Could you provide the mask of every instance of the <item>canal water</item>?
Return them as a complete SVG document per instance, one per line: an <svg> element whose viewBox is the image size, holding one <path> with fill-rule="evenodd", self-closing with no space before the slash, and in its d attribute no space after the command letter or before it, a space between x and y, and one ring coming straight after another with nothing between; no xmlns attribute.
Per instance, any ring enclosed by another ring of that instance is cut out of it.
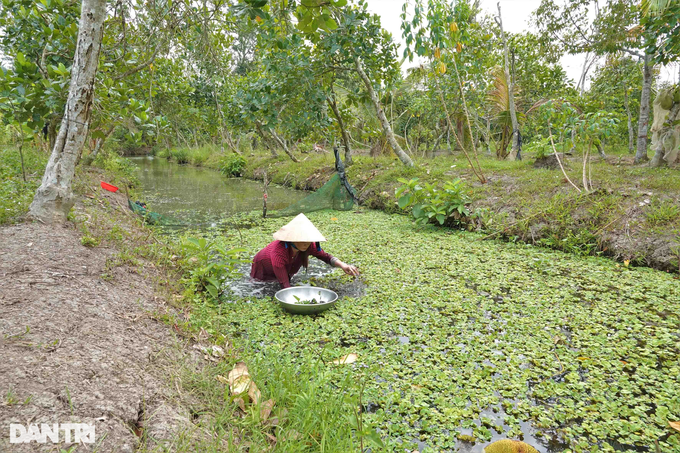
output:
<svg viewBox="0 0 680 453"><path fill-rule="evenodd" d="M170 223L179 226L208 226L215 225L234 214L262 210L263 202L263 183L237 178L227 178L215 170L187 165L180 165L162 158L144 156L128 158L137 166L137 175L141 183L142 201L147 204L148 209L170 219ZM308 193L269 184L267 205L269 212L284 208L306 197Z"/></svg>

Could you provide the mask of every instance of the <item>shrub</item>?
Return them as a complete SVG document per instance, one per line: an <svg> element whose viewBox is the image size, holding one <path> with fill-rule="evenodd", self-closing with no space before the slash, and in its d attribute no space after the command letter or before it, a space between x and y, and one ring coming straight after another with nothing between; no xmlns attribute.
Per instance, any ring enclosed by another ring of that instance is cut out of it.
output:
<svg viewBox="0 0 680 453"><path fill-rule="evenodd" d="M550 139L549 137L545 138L540 135L537 135L532 142L525 146L525 151L531 152L535 152L535 159L541 159L546 157L551 154L552 149Z"/></svg>
<svg viewBox="0 0 680 453"><path fill-rule="evenodd" d="M201 166L205 164L213 153L217 151L208 146L205 146L200 148L196 148L189 150L189 160L193 165L197 166Z"/></svg>
<svg viewBox="0 0 680 453"><path fill-rule="evenodd" d="M166 149L161 149L156 152L155 155L157 157L161 158L170 159L171 155L171 151L169 149L165 148Z"/></svg>
<svg viewBox="0 0 680 453"><path fill-rule="evenodd" d="M186 237L181 244L187 261L190 265L189 277L184 280L194 291L204 293L214 300L218 300L225 280L236 273L236 266L249 261L240 258L240 254L246 249L232 249L228 250L214 243L203 238Z"/></svg>
<svg viewBox="0 0 680 453"><path fill-rule="evenodd" d="M121 156L116 152L108 150L102 150L97 156L91 165L104 169L109 175L107 176L114 178L119 181L123 180L127 185L134 186L138 185L138 179L136 175L137 167L132 161Z"/></svg>
<svg viewBox="0 0 680 453"><path fill-rule="evenodd" d="M31 146L24 146L23 151L27 182L23 180L20 157L17 149L8 147L0 147L0 225L11 222L15 218L26 212L40 183L49 155Z"/></svg>
<svg viewBox="0 0 680 453"><path fill-rule="evenodd" d="M225 157L224 157L220 165L220 169L221 173L227 176L241 176L245 168L247 163L245 158L241 155L237 154L231 154Z"/></svg>
<svg viewBox="0 0 680 453"><path fill-rule="evenodd" d="M172 156L178 164L184 164L189 163L189 150L184 148L176 148L170 151Z"/></svg>
<svg viewBox="0 0 680 453"><path fill-rule="evenodd" d="M444 183L442 188L427 183L419 184L419 178L414 178L407 180L399 177L398 181L403 184L396 192L400 209L412 208L412 213L418 223L424 224L437 221L442 226L445 222L451 225L458 225L462 223L464 218L470 215L467 205L471 202L467 191L460 179Z"/></svg>

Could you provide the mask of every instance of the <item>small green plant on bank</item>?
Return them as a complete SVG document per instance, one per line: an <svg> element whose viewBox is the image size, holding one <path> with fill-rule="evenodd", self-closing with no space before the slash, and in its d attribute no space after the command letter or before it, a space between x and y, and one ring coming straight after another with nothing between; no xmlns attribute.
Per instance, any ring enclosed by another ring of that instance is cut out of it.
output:
<svg viewBox="0 0 680 453"><path fill-rule="evenodd" d="M525 147L525 151L534 152L536 159L542 159L546 157L551 154L551 145L549 137L542 137L541 135L537 135L531 143Z"/></svg>
<svg viewBox="0 0 680 453"><path fill-rule="evenodd" d="M176 148L171 151L171 154L175 161L179 164L185 164L189 163L189 153L187 149L183 148Z"/></svg>
<svg viewBox="0 0 680 453"><path fill-rule="evenodd" d="M17 397L16 392L10 387L6 393L5 396L5 403L7 406L11 406L17 404L19 401Z"/></svg>
<svg viewBox="0 0 680 453"><path fill-rule="evenodd" d="M23 180L21 157L16 149L7 147L0 149L0 225L7 223L26 212L40 183L43 172L48 159L49 155L32 146L24 146L23 150L24 168L26 173L27 181Z"/></svg>
<svg viewBox="0 0 680 453"><path fill-rule="evenodd" d="M222 292L223 283L229 277L235 274L237 265L248 261L240 258L240 254L246 250L241 248L227 249L203 238L187 237L182 242L182 248L186 255L187 261L190 266L189 277L184 283L195 292L203 292L216 301Z"/></svg>
<svg viewBox="0 0 680 453"><path fill-rule="evenodd" d="M91 248L96 247L100 244L101 240L100 239L85 235L81 237L81 244L86 247Z"/></svg>
<svg viewBox="0 0 680 453"><path fill-rule="evenodd" d="M646 214L647 223L653 227L657 227L662 226L676 222L680 219L680 208L670 200L663 201L654 202L649 206L649 210Z"/></svg>
<svg viewBox="0 0 680 453"><path fill-rule="evenodd" d="M171 150L166 148L167 149L162 149L156 152L155 156L159 158L170 159L171 155Z"/></svg>
<svg viewBox="0 0 680 453"><path fill-rule="evenodd" d="M407 180L399 177L398 181L403 185L395 191L398 199L398 205L401 209L412 208L412 213L417 223L424 224L437 221L442 226L449 218L449 223L454 225L462 223L462 219L470 215L467 205L471 202L467 191L460 179L445 182L441 188L429 183L419 183L418 177Z"/></svg>
<svg viewBox="0 0 680 453"><path fill-rule="evenodd" d="M577 255L584 256L599 254L597 237L587 230L582 230L555 232L537 241L539 245L563 251Z"/></svg>
<svg viewBox="0 0 680 453"><path fill-rule="evenodd" d="M223 158L220 163L220 172L226 176L233 176L238 177L242 176L244 170L245 170L247 162L245 158L241 155L236 154L232 154Z"/></svg>

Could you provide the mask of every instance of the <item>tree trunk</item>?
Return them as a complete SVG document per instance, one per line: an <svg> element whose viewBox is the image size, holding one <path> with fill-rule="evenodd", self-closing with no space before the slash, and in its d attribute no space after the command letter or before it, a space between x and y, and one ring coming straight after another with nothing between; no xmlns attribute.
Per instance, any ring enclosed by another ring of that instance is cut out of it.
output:
<svg viewBox="0 0 680 453"><path fill-rule="evenodd" d="M337 121L341 132L343 142L345 149L345 164L349 166L353 163L351 153L351 149L350 140L343 121L339 110L337 104L335 97L335 93L332 92L331 96L327 97L327 101L330 106Z"/></svg>
<svg viewBox="0 0 680 453"><path fill-rule="evenodd" d="M402 149L397 142L393 132L383 110L380 105L379 100L370 80L364 70L361 62L359 58L355 56L355 67L357 72L365 85L373 104L383 129L385 135L393 150L398 157L406 166L413 167L414 165L412 160Z"/></svg>
<svg viewBox="0 0 680 453"><path fill-rule="evenodd" d="M647 150L648 138L648 130L650 110L650 101L653 78L652 69L653 71L652 56L646 53L644 57L643 74L643 83L640 104L640 111L638 123L638 128L637 149L635 157L635 163L640 163L648 160Z"/></svg>
<svg viewBox="0 0 680 453"><path fill-rule="evenodd" d="M669 132L672 133L672 129L677 126L674 125L680 115L680 103L675 102L672 106L667 118L664 122L661 129L655 132L653 143L655 154L650 162L650 167L659 167L663 165L666 152L664 145L664 139Z"/></svg>
<svg viewBox="0 0 680 453"><path fill-rule="evenodd" d="M434 157L434 153L439 145L443 137L447 134L448 130L448 124L447 124L442 132L438 137L434 143L434 144L429 152L428 151L427 157L430 158Z"/></svg>
<svg viewBox="0 0 680 453"><path fill-rule="evenodd" d="M48 128L48 142L49 150L52 151L56 143L57 135L57 123L61 121L63 118L61 114L54 114L50 116Z"/></svg>
<svg viewBox="0 0 680 453"><path fill-rule="evenodd" d="M628 91L626 86L624 93L624 103L627 115L627 122L629 139L628 142L628 146L629 154L634 154L634 131L632 121L632 113L630 109L629 102Z"/></svg>
<svg viewBox="0 0 680 453"><path fill-rule="evenodd" d="M468 153L460 139L453 129L454 129L446 103L443 91L438 81L438 76L435 70L434 75L435 85L440 98L440 101L443 107L449 131L453 131L454 133L454 137L465 155L471 168L482 184L486 184L486 180L478 163L479 171L474 165ZM460 83L460 79L458 76L459 85L461 92L461 99L465 100L462 89L462 84ZM453 58L454 66L458 75L457 67L455 64L455 59ZM475 159L477 160L475 149ZM467 110L466 115L467 117Z"/></svg>
<svg viewBox="0 0 680 453"><path fill-rule="evenodd" d="M278 157L278 153L276 152L275 147L271 146L268 139L263 130L262 127L261 123L257 122L255 122L256 129L258 133L262 139L264 145L269 147L271 153L273 157ZM253 146L254 150L255 146Z"/></svg>
<svg viewBox="0 0 680 453"><path fill-rule="evenodd" d="M232 150L235 154L242 155L242 153L239 149L241 137L239 135L239 138L236 143L234 143L230 132L226 131L223 136L225 138L228 145ZM222 149L223 151L223 146Z"/></svg>
<svg viewBox="0 0 680 453"><path fill-rule="evenodd" d="M512 147L511 152L507 155L507 159L512 161L517 159L519 154L521 151L521 144L519 124L517 119L514 95L514 83L510 73L509 52L508 43L503 29L500 2L497 5L499 14L497 22L500 28L502 38L504 47L504 71L508 89L509 111L511 119L512 129Z"/></svg>
<svg viewBox="0 0 680 453"><path fill-rule="evenodd" d="M490 117L486 117L487 127L486 132L487 150L487 154L491 155L492 154L491 145L492 138L491 134L490 121Z"/></svg>
<svg viewBox="0 0 680 453"><path fill-rule="evenodd" d="M87 156L82 160L85 165L91 165L96 158L98 154L102 148L105 142L115 130L115 125L113 125L105 132L105 137L97 139L93 150L91 154Z"/></svg>
<svg viewBox="0 0 680 453"><path fill-rule="evenodd" d="M228 133L225 134L224 119L223 114L219 100L217 91L215 87L213 87L213 93L219 118L219 126L221 139L220 146L221 152L223 155L225 151L224 146L225 140L234 153L241 155L241 153L238 149L233 143Z"/></svg>
<svg viewBox="0 0 680 453"><path fill-rule="evenodd" d="M273 129L269 129L270 134L278 144L284 151L294 162L298 163L299 161L292 153L287 146L284 140L279 137Z"/></svg>
<svg viewBox="0 0 680 453"><path fill-rule="evenodd" d="M87 136L94 92L94 83L102 41L103 24L106 14L106 0L82 0L78 37L73 66L72 65L70 87L63 120L40 186L35 195L29 211L30 215L46 223L64 222L75 201L71 186L76 164Z"/></svg>

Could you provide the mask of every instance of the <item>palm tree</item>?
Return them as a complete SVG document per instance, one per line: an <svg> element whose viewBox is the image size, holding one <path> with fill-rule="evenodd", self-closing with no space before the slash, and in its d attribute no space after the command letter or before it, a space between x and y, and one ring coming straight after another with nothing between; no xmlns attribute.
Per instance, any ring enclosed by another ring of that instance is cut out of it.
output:
<svg viewBox="0 0 680 453"><path fill-rule="evenodd" d="M493 79L493 87L486 96L491 106L491 113L495 118L497 126L501 129L501 139L496 151L498 159L505 159L509 153L507 148L512 138L512 124L510 112L509 91L504 69L499 66L493 67L491 72ZM523 121L525 115L521 112L517 112L518 121ZM513 89L516 105L518 102L519 98L517 89Z"/></svg>
<svg viewBox="0 0 680 453"><path fill-rule="evenodd" d="M642 0L641 4L641 8L643 15L660 15L664 13L670 6L680 4L680 0Z"/></svg>

